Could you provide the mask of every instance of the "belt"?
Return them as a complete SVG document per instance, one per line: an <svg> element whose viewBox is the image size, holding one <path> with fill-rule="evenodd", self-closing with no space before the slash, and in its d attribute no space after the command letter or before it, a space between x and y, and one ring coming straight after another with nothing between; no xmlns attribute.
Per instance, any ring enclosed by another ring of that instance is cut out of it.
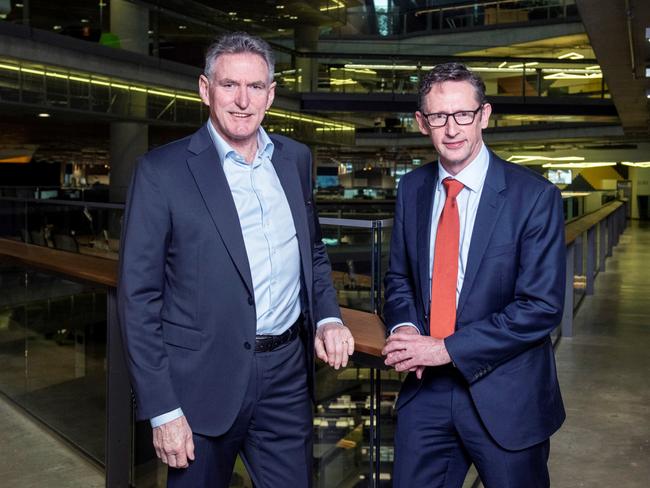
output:
<svg viewBox="0 0 650 488"><path fill-rule="evenodd" d="M257 335L256 337L255 352L267 352L272 351L283 345L292 341L299 336L300 326L303 317L299 317L291 327L281 334L277 335Z"/></svg>

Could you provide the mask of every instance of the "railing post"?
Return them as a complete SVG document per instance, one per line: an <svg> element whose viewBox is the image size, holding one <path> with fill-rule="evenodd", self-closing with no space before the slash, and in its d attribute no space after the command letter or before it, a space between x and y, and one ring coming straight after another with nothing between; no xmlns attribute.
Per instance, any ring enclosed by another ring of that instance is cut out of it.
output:
<svg viewBox="0 0 650 488"><path fill-rule="evenodd" d="M574 256L575 274L582 276L583 274L583 264L584 260L583 253L584 245L583 238L582 234L576 238L574 242L575 250Z"/></svg>
<svg viewBox="0 0 650 488"><path fill-rule="evenodd" d="M602 219L599 224L600 231L599 246L599 271L603 273L606 269L607 243L607 238L606 219Z"/></svg>
<svg viewBox="0 0 650 488"><path fill-rule="evenodd" d="M132 410L131 390L117 314L117 295L116 288L112 287L108 289L107 300L107 344L106 348L107 366L106 395L106 441L105 472L106 488L126 488L130 486L132 438L131 429L133 415Z"/></svg>
<svg viewBox="0 0 650 488"><path fill-rule="evenodd" d="M370 368L370 402L369 423L370 423L368 432L369 434L369 448L368 452L369 468L369 479L371 488L377 488L379 481L378 477L375 476L375 463L379 459L375 459L376 447L375 429L376 417L376 389L377 385L376 376L378 369L374 368Z"/></svg>
<svg viewBox="0 0 650 488"><path fill-rule="evenodd" d="M596 226L592 226L587 232L587 258L586 281L586 294L591 296L594 292L594 285L596 261Z"/></svg>
<svg viewBox="0 0 650 488"><path fill-rule="evenodd" d="M613 215L611 214L606 217L607 227L607 257L611 257L613 253L614 239L615 231L614 233L614 228Z"/></svg>
<svg viewBox="0 0 650 488"><path fill-rule="evenodd" d="M566 281L564 307L561 325L561 333L563 337L572 337L573 333L573 320L574 290L573 286L574 272L574 255L575 243L570 243L567 249L566 256Z"/></svg>

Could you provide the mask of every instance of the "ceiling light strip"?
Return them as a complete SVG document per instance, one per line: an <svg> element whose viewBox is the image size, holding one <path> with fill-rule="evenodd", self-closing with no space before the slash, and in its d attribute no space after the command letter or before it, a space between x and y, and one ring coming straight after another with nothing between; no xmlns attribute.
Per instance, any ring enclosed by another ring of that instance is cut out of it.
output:
<svg viewBox="0 0 650 488"><path fill-rule="evenodd" d="M198 103L201 103L201 99L197 96L175 92L149 88L129 84L114 82L109 80L92 78L92 75L87 77L79 75L73 75L39 69L27 68L20 66L0 63L0 70L14 71L43 76L51 77L100 86L104 86L121 90L133 91L155 96L170 98ZM298 121L325 127L329 130L348 131L355 131L355 125L338 122L334 122L316 117L312 117L275 109L267 111L267 114L275 117Z"/></svg>

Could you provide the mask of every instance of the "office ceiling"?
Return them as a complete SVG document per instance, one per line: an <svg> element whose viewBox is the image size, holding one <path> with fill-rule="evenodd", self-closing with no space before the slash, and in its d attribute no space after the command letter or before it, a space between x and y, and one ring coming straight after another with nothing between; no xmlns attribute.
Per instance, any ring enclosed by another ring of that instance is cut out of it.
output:
<svg viewBox="0 0 650 488"><path fill-rule="evenodd" d="M646 37L646 29L650 27L650 0L576 0L580 14L590 40L591 45L597 57L613 100L619 114L626 136L641 138L650 138L650 99L646 97L650 87L650 78L646 77L646 67L650 65L650 43Z"/></svg>

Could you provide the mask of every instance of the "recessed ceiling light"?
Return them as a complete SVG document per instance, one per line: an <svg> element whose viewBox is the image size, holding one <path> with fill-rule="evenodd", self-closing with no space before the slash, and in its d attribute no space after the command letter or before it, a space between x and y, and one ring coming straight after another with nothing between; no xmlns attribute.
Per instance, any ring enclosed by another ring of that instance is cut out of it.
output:
<svg viewBox="0 0 650 488"><path fill-rule="evenodd" d="M243 22L248 22L246 23L251 22L252 22L252 19L248 18L244 18L243 20L242 18Z"/></svg>
<svg viewBox="0 0 650 488"><path fill-rule="evenodd" d="M576 52L568 52L558 56L558 59L569 59L574 60L583 59L584 55L581 54Z"/></svg>
<svg viewBox="0 0 650 488"><path fill-rule="evenodd" d="M16 3L15 6L17 8L23 8L24 6L24 4L22 3Z"/></svg>
<svg viewBox="0 0 650 488"><path fill-rule="evenodd" d="M187 28L187 26L185 25L179 25L178 28L180 30L186 30Z"/></svg>
<svg viewBox="0 0 650 488"><path fill-rule="evenodd" d="M290 16L290 19L292 20L296 20L299 18L296 16Z"/></svg>
<svg viewBox="0 0 650 488"><path fill-rule="evenodd" d="M87 19L81 19L80 23L81 22L83 24L89 23L89 20Z"/></svg>
<svg viewBox="0 0 650 488"><path fill-rule="evenodd" d="M283 9L286 7L283 5L276 5L276 9Z"/></svg>
<svg viewBox="0 0 650 488"><path fill-rule="evenodd" d="M153 35L154 33L154 31L152 30L148 30L148 35Z"/></svg>
<svg viewBox="0 0 650 488"><path fill-rule="evenodd" d="M62 26L60 25L54 25L53 28L53 30L61 30L62 28Z"/></svg>
<svg viewBox="0 0 650 488"><path fill-rule="evenodd" d="M38 114L38 117L45 118L49 118L51 115L49 113L43 112Z"/></svg>
<svg viewBox="0 0 650 488"><path fill-rule="evenodd" d="M231 16L236 16L237 14L237 12L228 12L228 15Z"/></svg>
<svg viewBox="0 0 650 488"><path fill-rule="evenodd" d="M285 32L285 29L281 28L278 28L277 31L280 32Z"/></svg>

